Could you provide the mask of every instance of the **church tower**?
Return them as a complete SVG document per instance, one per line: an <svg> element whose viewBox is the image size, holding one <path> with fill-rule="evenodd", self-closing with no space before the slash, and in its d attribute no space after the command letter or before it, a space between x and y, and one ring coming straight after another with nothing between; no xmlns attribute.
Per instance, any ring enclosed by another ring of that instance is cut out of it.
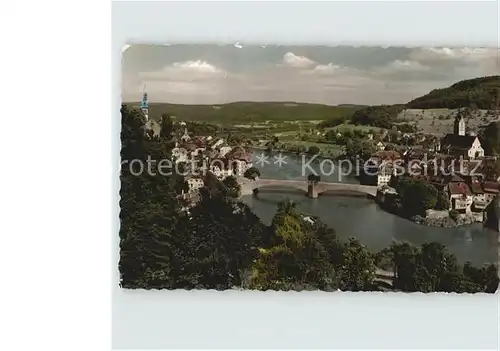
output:
<svg viewBox="0 0 500 351"><path fill-rule="evenodd" d="M148 95L146 91L144 89L144 91L141 103L141 110L143 113L145 117L146 121L148 121L148 106L149 108L148 99Z"/></svg>
<svg viewBox="0 0 500 351"><path fill-rule="evenodd" d="M465 136L465 120L462 115L459 114L455 119L454 126L454 134L462 136Z"/></svg>

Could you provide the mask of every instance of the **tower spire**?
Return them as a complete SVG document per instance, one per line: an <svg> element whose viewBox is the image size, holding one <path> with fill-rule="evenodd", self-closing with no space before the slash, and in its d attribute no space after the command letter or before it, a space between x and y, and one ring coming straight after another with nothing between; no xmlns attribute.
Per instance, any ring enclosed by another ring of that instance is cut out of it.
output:
<svg viewBox="0 0 500 351"><path fill-rule="evenodd" d="M144 84L143 90L143 94L141 104L141 109L145 117L146 121L148 121L148 112L149 106L148 99L148 95L146 91L146 84Z"/></svg>

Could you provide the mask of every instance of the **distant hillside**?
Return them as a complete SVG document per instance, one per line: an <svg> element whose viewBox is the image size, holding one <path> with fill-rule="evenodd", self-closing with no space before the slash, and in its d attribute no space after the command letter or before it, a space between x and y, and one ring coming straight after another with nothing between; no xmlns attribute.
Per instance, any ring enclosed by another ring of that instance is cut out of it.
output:
<svg viewBox="0 0 500 351"><path fill-rule="evenodd" d="M330 106L326 105L288 102L237 102L233 103L218 105L187 105L163 103L150 103L149 110L150 117L156 120L160 119L162 114L167 114L178 117L183 120L194 120L225 124L239 122L289 121L294 120L323 120L335 118L344 118L349 119L355 111L362 107L360 106ZM139 107L139 102L125 103L132 107Z"/></svg>
<svg viewBox="0 0 500 351"><path fill-rule="evenodd" d="M424 109L445 108L454 109L466 107L477 109L498 109L500 106L500 76L487 76L458 82L446 88L433 90L429 93L413 100L407 104L407 108L416 109Z"/></svg>

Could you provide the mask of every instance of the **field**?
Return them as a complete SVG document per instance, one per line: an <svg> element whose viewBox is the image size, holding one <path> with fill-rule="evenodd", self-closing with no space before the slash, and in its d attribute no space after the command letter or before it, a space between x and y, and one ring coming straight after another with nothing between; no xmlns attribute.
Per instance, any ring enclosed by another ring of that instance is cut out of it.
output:
<svg viewBox="0 0 500 351"><path fill-rule="evenodd" d="M458 110L441 108L439 109L407 109L402 111L398 116L397 121L411 123L417 125L420 131L431 134L441 134L452 133L454 120ZM484 126L494 121L500 121L500 115L499 111L485 110L474 110L466 121L468 130L475 132L477 132L481 126Z"/></svg>
<svg viewBox="0 0 500 351"><path fill-rule="evenodd" d="M333 130L337 131L341 133L344 131L348 130L352 131L355 130L359 130L364 132L368 132L372 131L374 132L378 132L381 128L376 127L372 126L359 125L349 124L343 124L333 127L325 128L325 130Z"/></svg>

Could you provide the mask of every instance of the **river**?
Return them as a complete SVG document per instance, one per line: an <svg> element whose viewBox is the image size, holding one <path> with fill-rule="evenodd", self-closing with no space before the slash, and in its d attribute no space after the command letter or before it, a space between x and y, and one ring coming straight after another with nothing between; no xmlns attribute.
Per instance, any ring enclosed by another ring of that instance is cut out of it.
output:
<svg viewBox="0 0 500 351"><path fill-rule="evenodd" d="M411 242L417 244L433 241L439 242L447 246L448 250L455 254L460 263L469 261L476 265L480 265L484 263L497 263L498 259L499 236L495 231L485 228L479 223L467 226L452 228L440 228L423 226L386 212L380 208L373 200L362 197L348 197L331 194L326 194L315 199L311 199L295 190L277 187L262 189L256 198L250 195L242 197L242 201L249 205L252 209L265 223L269 224L276 211L276 207L279 202L288 199L293 200L300 211L319 217L324 222L335 229L339 238L346 240L350 237L354 237L374 252L390 246L394 240ZM268 159L269 163L263 164L257 163L261 151L255 151L253 158L254 165L261 171L261 178L280 179L306 179L302 174L302 165L308 162L303 157L288 154L281 166L274 163L277 159L272 156ZM351 176L339 176L338 169L332 169L330 165L316 160L311 165L321 176L322 180L327 181L357 183L356 178Z"/></svg>

